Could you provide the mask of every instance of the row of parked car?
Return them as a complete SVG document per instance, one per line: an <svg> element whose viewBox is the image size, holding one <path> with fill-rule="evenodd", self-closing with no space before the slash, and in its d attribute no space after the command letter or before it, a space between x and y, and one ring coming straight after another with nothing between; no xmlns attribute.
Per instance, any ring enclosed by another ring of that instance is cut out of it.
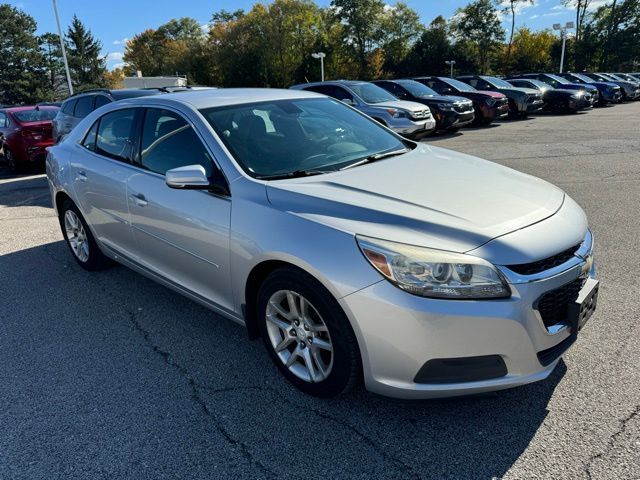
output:
<svg viewBox="0 0 640 480"><path fill-rule="evenodd" d="M410 79L378 80L372 82L340 80L301 84L290 88L313 91L332 97L352 106L405 137L420 139L438 130L455 131L470 124L485 125L506 116L514 118L523 117L543 109L554 112L574 112L600 105L640 99L640 73L564 73L560 74L532 73L502 78L480 75L464 75L456 78L425 76ZM25 166L44 162L47 148L69 133L83 118L96 109L109 103L129 98L199 89L208 87L168 87L151 89L124 89L120 90L94 89L71 96L59 106L52 104L0 108L0 151L11 168L18 171Z"/></svg>

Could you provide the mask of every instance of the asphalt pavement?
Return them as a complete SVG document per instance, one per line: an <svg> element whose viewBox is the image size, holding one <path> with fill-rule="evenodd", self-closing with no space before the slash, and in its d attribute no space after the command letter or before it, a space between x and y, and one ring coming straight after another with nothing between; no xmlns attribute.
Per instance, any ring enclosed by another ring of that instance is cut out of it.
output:
<svg viewBox="0 0 640 480"><path fill-rule="evenodd" d="M121 266L91 274L77 267L66 247L49 201L46 179L41 175L13 177L0 168L0 479L148 479L254 478L597 479L640 479L640 248L640 102L567 116L538 115L527 120L501 122L487 128L467 129L456 135L439 135L425 139L427 143L480 156L543 178L562 187L587 211L596 240L596 256L601 287L598 310L549 379L543 382L484 396L450 400L407 402L388 399L359 390L334 400L318 400L298 392L279 375L260 342L249 342L243 328Z"/></svg>

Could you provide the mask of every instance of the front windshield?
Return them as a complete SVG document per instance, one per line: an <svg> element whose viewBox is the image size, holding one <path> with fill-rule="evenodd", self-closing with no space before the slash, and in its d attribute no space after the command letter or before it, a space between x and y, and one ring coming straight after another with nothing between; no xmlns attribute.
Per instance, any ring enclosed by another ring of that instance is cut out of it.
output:
<svg viewBox="0 0 640 480"><path fill-rule="evenodd" d="M389 132L374 121L335 100L328 98L282 100L217 107L200 110L245 172L256 178L265 178L275 176L284 176L302 171L326 172L334 171L377 154L407 149L400 138Z"/></svg>
<svg viewBox="0 0 640 480"><path fill-rule="evenodd" d="M442 80L446 83L455 88L461 92L473 92L477 91L474 87L461 81L454 79L445 79L447 80Z"/></svg>
<svg viewBox="0 0 640 480"><path fill-rule="evenodd" d="M23 110L14 112L13 114L19 122L25 123L34 122L49 121L54 119L57 113L58 109L50 108L52 109L43 109Z"/></svg>
<svg viewBox="0 0 640 480"><path fill-rule="evenodd" d="M349 88L355 92L365 103L373 104L391 101L397 101L397 98L387 91L377 85L370 83L360 83L356 84L350 84Z"/></svg>
<svg viewBox="0 0 640 480"><path fill-rule="evenodd" d="M438 95L436 91L416 81L410 80L400 80L396 82L403 87L408 91L415 97L422 98L431 96Z"/></svg>
<svg viewBox="0 0 640 480"><path fill-rule="evenodd" d="M509 88L513 88L513 85L504 80L500 79L496 77L481 77L486 81L491 82L494 86L498 87Z"/></svg>
<svg viewBox="0 0 640 480"><path fill-rule="evenodd" d="M561 84L568 84L572 82L570 82L564 78L558 76L554 74L548 74L547 76L552 79L556 81Z"/></svg>

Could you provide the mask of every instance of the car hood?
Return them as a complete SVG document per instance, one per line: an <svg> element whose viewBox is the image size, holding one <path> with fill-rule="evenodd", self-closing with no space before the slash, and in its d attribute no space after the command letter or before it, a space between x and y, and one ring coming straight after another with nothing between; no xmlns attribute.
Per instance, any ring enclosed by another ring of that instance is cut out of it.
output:
<svg viewBox="0 0 640 480"><path fill-rule="evenodd" d="M559 210L564 200L564 193L556 187L544 181L482 159L427 145L419 145L411 153L342 171L318 176L267 182L266 186L268 199L275 208L351 233L427 247L460 252L472 250L495 238L544 220Z"/></svg>
<svg viewBox="0 0 640 480"><path fill-rule="evenodd" d="M441 103L451 103L458 102L463 103L467 103L470 101L466 98L461 96L449 95L427 95L429 96L419 97L417 101L425 101L429 102L429 101Z"/></svg>
<svg viewBox="0 0 640 480"><path fill-rule="evenodd" d="M476 92L471 92L474 93L480 93L498 99L503 98L506 96L505 95L499 92L483 90L479 90Z"/></svg>
<svg viewBox="0 0 640 480"><path fill-rule="evenodd" d="M395 108L402 109L414 112L420 111L424 111L425 107L423 104L411 101L396 100L394 101L387 101L379 103L371 104L367 104L371 107L378 108Z"/></svg>
<svg viewBox="0 0 640 480"><path fill-rule="evenodd" d="M510 92L518 94L535 95L540 95L539 91L534 89L522 87L514 87L512 88L500 88L498 89L502 92Z"/></svg>

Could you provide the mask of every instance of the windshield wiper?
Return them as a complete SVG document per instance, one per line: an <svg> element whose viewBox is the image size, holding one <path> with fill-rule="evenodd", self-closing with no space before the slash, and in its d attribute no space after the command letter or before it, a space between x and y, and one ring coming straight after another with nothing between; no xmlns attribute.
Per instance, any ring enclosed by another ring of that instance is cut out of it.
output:
<svg viewBox="0 0 640 480"><path fill-rule="evenodd" d="M345 170L362 165L367 163L371 163L388 157L401 155L409 152L411 149L406 148L402 149L379 153L370 155L362 159L341 168L340 170Z"/></svg>
<svg viewBox="0 0 640 480"><path fill-rule="evenodd" d="M280 174L266 175L256 176L255 178L262 180L272 180L294 178L305 177L324 174L329 172L329 170L298 170L294 171Z"/></svg>

